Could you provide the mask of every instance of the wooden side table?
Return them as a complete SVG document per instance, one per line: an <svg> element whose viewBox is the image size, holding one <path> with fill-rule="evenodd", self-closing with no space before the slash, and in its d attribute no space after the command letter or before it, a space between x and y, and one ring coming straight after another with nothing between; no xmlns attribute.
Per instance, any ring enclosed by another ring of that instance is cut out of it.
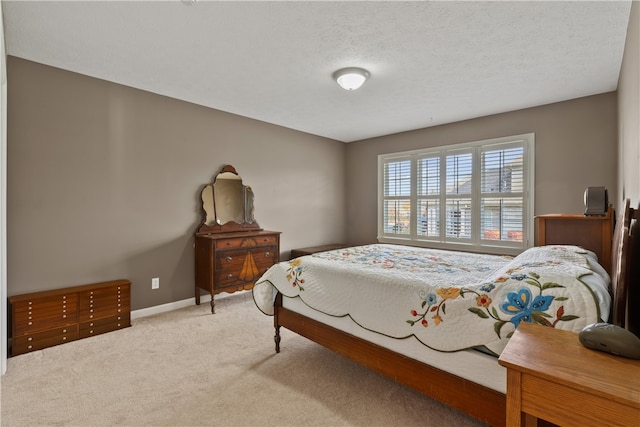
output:
<svg viewBox="0 0 640 427"><path fill-rule="evenodd" d="M333 250L340 249L350 246L345 244L339 243L334 244L330 244L312 247L293 249L291 251L291 259L306 255L310 255L315 253Z"/></svg>
<svg viewBox="0 0 640 427"><path fill-rule="evenodd" d="M560 425L586 426L591 425L613 425L628 426L637 425L640 420L640 360L633 360L587 349L581 345L577 333L522 322L500 356L499 363L507 368L507 403L506 426L536 426L538 418Z"/></svg>

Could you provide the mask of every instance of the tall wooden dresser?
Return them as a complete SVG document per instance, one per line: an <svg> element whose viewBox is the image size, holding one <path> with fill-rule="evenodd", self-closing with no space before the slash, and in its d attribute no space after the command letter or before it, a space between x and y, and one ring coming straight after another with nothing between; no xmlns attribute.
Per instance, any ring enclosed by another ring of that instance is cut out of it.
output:
<svg viewBox="0 0 640 427"><path fill-rule="evenodd" d="M540 215L535 217L537 232L535 242L536 246L559 244L576 245L592 251L596 254L601 265L611 274L612 262L612 242L615 216L613 208L609 208L605 216L588 216L581 214L556 214Z"/></svg>
<svg viewBox="0 0 640 427"><path fill-rule="evenodd" d="M215 303L214 296L222 292L232 293L238 291L252 289L256 281L270 267L279 261L280 232L263 230L256 221L253 215L253 194L251 188L243 184L240 177L232 166L227 165L218 173L213 184L206 184L201 193L203 220L194 236L195 262L195 303L200 304L201 290L207 291L211 296L211 312L215 314Z"/></svg>
<svg viewBox="0 0 640 427"><path fill-rule="evenodd" d="M115 330L130 326L130 281L122 279L111 281L19 295L9 297L12 344L10 354L13 356Z"/></svg>

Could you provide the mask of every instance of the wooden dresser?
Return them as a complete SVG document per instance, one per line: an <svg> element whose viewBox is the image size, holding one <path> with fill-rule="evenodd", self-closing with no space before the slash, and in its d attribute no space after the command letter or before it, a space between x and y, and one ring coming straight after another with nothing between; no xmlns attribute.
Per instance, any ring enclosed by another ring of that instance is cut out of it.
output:
<svg viewBox="0 0 640 427"><path fill-rule="evenodd" d="M535 246L561 244L576 245L592 251L596 254L601 265L611 274L612 262L611 250L614 227L614 211L611 207L605 216L588 216L580 214L556 214L540 215L535 217L537 233L536 231Z"/></svg>
<svg viewBox="0 0 640 427"><path fill-rule="evenodd" d="M215 314L215 303L214 296L222 292L232 293L238 291L252 289L256 281L270 267L279 261L280 232L263 230L254 218L254 196L251 188L245 185L233 166L225 165L217 175L213 183L205 185L201 192L203 219L194 236L195 262L195 303L200 304L201 289L211 294L211 312Z"/></svg>
<svg viewBox="0 0 640 427"><path fill-rule="evenodd" d="M12 342L10 354L13 356L83 338L123 328L130 326L130 281L122 279L112 281L12 296L8 298L11 316L11 330Z"/></svg>
<svg viewBox="0 0 640 427"><path fill-rule="evenodd" d="M252 289L255 282L270 267L279 261L279 242L280 232L261 230L253 231L207 234L195 235L195 292L196 304L200 304L200 288L211 294L211 305L212 313L215 313L214 295L223 292L231 293L242 290Z"/></svg>

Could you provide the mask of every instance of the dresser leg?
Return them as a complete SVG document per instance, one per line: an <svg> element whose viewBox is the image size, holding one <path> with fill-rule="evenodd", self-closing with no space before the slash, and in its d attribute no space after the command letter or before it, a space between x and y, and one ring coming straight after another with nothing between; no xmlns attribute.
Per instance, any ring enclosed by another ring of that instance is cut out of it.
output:
<svg viewBox="0 0 640 427"><path fill-rule="evenodd" d="M215 303L214 296L215 295L211 294L211 299L210 303L211 307L211 313L214 314L215 314Z"/></svg>
<svg viewBox="0 0 640 427"><path fill-rule="evenodd" d="M195 289L195 301L196 305L200 305L200 291L198 286L196 286Z"/></svg>

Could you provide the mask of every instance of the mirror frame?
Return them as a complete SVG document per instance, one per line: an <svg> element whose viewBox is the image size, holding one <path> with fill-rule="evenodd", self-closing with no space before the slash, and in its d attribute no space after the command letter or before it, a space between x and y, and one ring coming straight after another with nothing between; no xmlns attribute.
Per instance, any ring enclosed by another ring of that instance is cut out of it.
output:
<svg viewBox="0 0 640 427"><path fill-rule="evenodd" d="M200 193L202 221L196 234L208 234L215 233L262 230L255 218L253 214L254 210L254 195L251 187L242 184L242 179L232 165L225 165L216 176L213 183L206 184ZM219 178L222 179L230 174L235 174L241 184L239 198L242 204L242 222L237 222L233 220L221 223L219 216L216 211L216 201L215 186Z"/></svg>

